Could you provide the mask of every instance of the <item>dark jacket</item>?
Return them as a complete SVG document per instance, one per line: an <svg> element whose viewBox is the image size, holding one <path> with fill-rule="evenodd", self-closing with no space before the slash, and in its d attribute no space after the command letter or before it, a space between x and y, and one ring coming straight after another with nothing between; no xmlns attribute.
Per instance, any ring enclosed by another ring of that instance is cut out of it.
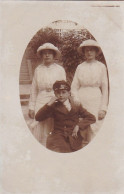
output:
<svg viewBox="0 0 124 194"><path fill-rule="evenodd" d="M48 142L47 147L52 150L57 151L55 150L59 150L59 152L70 152L69 149L72 151L79 150L77 149L81 148L82 138L80 134L81 133L78 133L78 137L77 139L73 137L72 138L72 133L75 126L78 125L80 130L83 130L87 128L88 126L96 121L95 116L90 113L80 105L75 105L71 98L69 98L72 109L69 112L63 104L64 103L58 102L56 102L49 106L47 104L40 109L37 113L35 117L36 120L38 121L42 121L50 117L52 117L54 120L54 131L53 131L51 136L49 137L48 138ZM66 139L64 140L63 141L63 136ZM67 143L67 138L68 140L69 146ZM67 147L71 146L71 149ZM60 148L55 148L58 146ZM81 118L82 118L82 120L78 119Z"/></svg>
<svg viewBox="0 0 124 194"><path fill-rule="evenodd" d="M72 131L77 124L81 130L85 129L87 127L91 124L95 122L96 121L95 116L90 113L80 105L75 105L73 101L71 100L70 99L71 107L72 107L71 111L68 111L64 105L60 102L56 102L49 106L47 104L40 109L37 113L35 117L36 120L38 121L42 121L50 117L53 117L54 119L54 130L63 130L63 128L67 128ZM80 121L79 122L79 118L84 118Z"/></svg>

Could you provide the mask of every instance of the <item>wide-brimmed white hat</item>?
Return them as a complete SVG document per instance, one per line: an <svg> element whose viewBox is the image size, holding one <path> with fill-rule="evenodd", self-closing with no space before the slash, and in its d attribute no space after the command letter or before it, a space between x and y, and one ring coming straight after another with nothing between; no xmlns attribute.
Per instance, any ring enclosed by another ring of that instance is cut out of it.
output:
<svg viewBox="0 0 124 194"><path fill-rule="evenodd" d="M91 39L87 39L89 40L86 40L82 42L77 50L78 50L79 54L82 54L82 48L90 46L95 47L99 48L98 49L98 51L97 55L98 55L102 52L100 47L96 41Z"/></svg>
<svg viewBox="0 0 124 194"><path fill-rule="evenodd" d="M50 49L48 50L52 50L56 53L56 57L59 57L61 54L57 47L56 48L53 44L49 43L45 43L37 49L37 55L40 56L42 51L45 50Z"/></svg>

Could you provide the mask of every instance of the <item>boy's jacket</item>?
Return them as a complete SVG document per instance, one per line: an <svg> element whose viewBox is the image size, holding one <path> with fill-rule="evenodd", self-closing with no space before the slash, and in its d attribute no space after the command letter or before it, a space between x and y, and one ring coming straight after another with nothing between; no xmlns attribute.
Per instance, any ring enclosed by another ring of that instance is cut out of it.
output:
<svg viewBox="0 0 124 194"><path fill-rule="evenodd" d="M47 148L52 150L55 151L64 152L68 152L75 151L81 149L82 141L83 139L81 135L80 136L80 131L78 131L78 137L76 138L72 137L72 133L75 126L78 125L80 130L83 130L87 128L88 126L96 121L95 116L91 114L85 109L80 106L75 105L73 101L70 98L70 103L72 108L69 112L63 103L59 102L52 103L54 104L50 106L46 105L41 108L38 112L35 117L37 121L42 121L50 117L53 117L54 121L54 129L51 135L48 136L47 143ZM81 122L80 120L79 122L79 118L82 118ZM58 146L59 144L59 148L58 150Z"/></svg>
<svg viewBox="0 0 124 194"><path fill-rule="evenodd" d="M72 131L77 124L81 130L82 130L88 127L88 126L96 121L95 116L90 113L80 105L75 105L71 97L69 100L72 108L71 109L69 112L66 107L60 102L56 102L49 106L47 104L40 109L37 113L35 117L36 120L38 121L42 121L50 117L53 117L54 119L54 130L61 130L65 129L69 131ZM79 118L83 118L83 119L79 121Z"/></svg>

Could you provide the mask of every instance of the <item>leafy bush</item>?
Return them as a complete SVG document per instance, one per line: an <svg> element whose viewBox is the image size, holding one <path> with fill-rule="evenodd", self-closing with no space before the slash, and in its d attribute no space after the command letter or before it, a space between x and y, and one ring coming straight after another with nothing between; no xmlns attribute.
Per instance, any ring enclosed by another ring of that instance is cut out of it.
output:
<svg viewBox="0 0 124 194"><path fill-rule="evenodd" d="M67 74L67 78L69 83L71 83L73 78L74 73L78 65L85 60L85 57L78 54L77 49L81 43L85 40L90 39L96 39L85 29L83 29L79 31L73 30L71 30L67 32L62 34L62 36L58 36L60 35L53 29L49 28L45 28L38 31L34 37L32 38L27 47L24 55L25 59L30 59L32 62L32 66L36 67L40 62L36 54L38 47L47 42L49 42L53 44L58 47L61 52L62 55L60 61L59 61L63 66L64 67ZM97 59L105 64L106 64L103 54L101 52L101 54Z"/></svg>

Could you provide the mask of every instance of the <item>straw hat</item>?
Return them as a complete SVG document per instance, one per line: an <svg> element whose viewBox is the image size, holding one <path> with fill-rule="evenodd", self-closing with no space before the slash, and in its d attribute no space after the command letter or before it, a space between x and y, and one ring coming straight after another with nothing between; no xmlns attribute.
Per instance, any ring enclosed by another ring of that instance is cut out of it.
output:
<svg viewBox="0 0 124 194"><path fill-rule="evenodd" d="M59 57L61 53L60 52L57 47L56 48L53 44L49 43L45 43L37 49L37 55L40 56L43 50L48 50L46 49L53 50L55 53L57 58L58 57Z"/></svg>
<svg viewBox="0 0 124 194"><path fill-rule="evenodd" d="M96 47L98 48L98 52L97 55L98 55L102 52L100 47L96 41L91 39L87 40L86 40L82 42L77 50L78 50L79 54L82 54L83 50L82 52L82 48L89 46Z"/></svg>

